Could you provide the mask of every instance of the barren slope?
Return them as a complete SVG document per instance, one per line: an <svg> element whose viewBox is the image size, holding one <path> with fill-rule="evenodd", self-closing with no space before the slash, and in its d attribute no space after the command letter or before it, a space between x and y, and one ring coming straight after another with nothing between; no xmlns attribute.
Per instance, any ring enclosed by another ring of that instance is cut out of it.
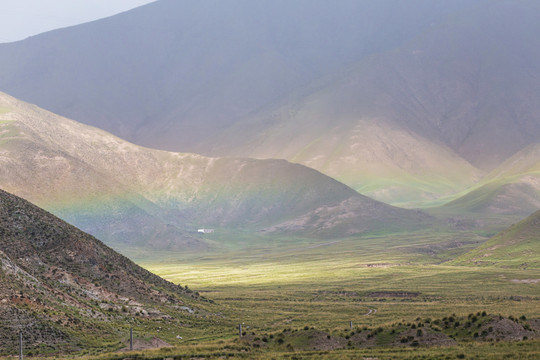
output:
<svg viewBox="0 0 540 360"><path fill-rule="evenodd" d="M33 201L87 231L107 241L118 244L174 249L200 249L210 245L195 232L200 227L261 230L287 232L289 227L278 227L280 223L292 221L322 209L339 207L305 230L305 235L316 236L330 232L337 237L368 231L385 229L391 222L391 229L415 227L430 221L426 215L389 206L361 195L350 188L314 170L282 160L258 160L235 158L209 158L192 154L173 153L144 148L128 143L105 132L55 115L2 94L0 98L0 106L9 110L0 116L0 185L7 190Z"/></svg>
<svg viewBox="0 0 540 360"><path fill-rule="evenodd" d="M114 251L96 239L22 199L0 190L0 335L0 354L14 353L17 342L18 331L22 331L26 350L36 348L51 352L79 350L83 347L91 347L92 337L105 338L117 336L118 328L112 331L108 324L115 321L138 315L140 319L158 319L170 317L166 312L178 312L181 305L200 303L201 299L186 288L168 282L145 270ZM119 314L118 309L123 309L123 315Z"/></svg>

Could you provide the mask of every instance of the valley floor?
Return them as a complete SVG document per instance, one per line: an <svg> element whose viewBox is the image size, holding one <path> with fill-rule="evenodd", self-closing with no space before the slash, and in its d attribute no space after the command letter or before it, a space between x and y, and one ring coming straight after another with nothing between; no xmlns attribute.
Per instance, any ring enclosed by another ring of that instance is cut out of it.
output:
<svg viewBox="0 0 540 360"><path fill-rule="evenodd" d="M277 359L454 359L458 358L523 359L540 359L540 329L529 328L540 324L540 268L448 265L447 261L483 242L482 236L470 233L462 241L454 234L438 234L435 242L431 234L417 233L392 237L382 235L363 238L307 243L300 240L286 248L274 247L270 244L226 253L201 255L164 253L138 261L141 265L171 281L189 286L216 302L198 314L200 320L184 327L162 329L159 337L171 344L170 348L122 353L86 352L86 359L189 359L212 358ZM136 329L138 336L150 338L144 329ZM241 339L237 334L240 323L245 334ZM506 331L502 324L512 324L511 329Z"/></svg>

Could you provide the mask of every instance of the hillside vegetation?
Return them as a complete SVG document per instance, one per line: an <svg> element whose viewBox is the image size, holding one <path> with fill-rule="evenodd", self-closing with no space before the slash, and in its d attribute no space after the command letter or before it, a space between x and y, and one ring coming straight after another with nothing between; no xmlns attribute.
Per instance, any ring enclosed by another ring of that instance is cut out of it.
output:
<svg viewBox="0 0 540 360"><path fill-rule="evenodd" d="M533 214L522 221L509 227L490 239L479 247L459 257L451 262L456 264L479 265L494 265L504 267L519 267L525 269L529 267L540 268L540 210ZM531 279L537 284L540 280L536 279Z"/></svg>
<svg viewBox="0 0 540 360"><path fill-rule="evenodd" d="M439 209L439 211L446 212L476 214L498 214L515 215L523 217L531 214L540 208L540 144L535 143L516 153L488 174L472 187L450 197L450 201Z"/></svg>

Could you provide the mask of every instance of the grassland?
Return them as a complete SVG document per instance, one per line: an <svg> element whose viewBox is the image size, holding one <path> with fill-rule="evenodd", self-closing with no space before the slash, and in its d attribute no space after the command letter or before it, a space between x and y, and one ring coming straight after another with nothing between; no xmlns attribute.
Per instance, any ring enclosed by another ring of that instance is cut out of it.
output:
<svg viewBox="0 0 540 360"><path fill-rule="evenodd" d="M366 358L389 359L454 359L458 358L535 359L540 356L540 341L536 339L516 341L492 341L473 339L472 332L462 325L472 314L487 313L486 319L496 316L529 319L537 319L540 312L540 283L528 280L540 279L540 268L456 266L448 262L484 242L485 238L481 233L467 232L419 232L395 235L373 234L365 237L311 242L304 239L289 239L287 247L284 242L264 243L262 237L254 239L252 247L246 247L242 235L227 248L221 233L210 235L208 240L224 246L219 253L195 254L167 252L155 253L132 253L141 265L171 281L191 287L216 303L197 308L196 318L164 323L160 321L135 324L137 337L149 338L156 336L168 342L173 347L146 351L102 353L96 349L77 354L77 358L90 359L182 359L189 358L290 359L351 359ZM457 346L394 346L392 331L405 332L413 324L433 319L432 326L451 316L461 320L461 327L450 327L442 332L457 339ZM310 340L319 333L332 339L345 339L351 322L357 334L381 329L370 347L356 347L345 342L341 348L312 350ZM124 341L106 344L108 351L126 346L128 325L118 331ZM245 336L239 340L237 327L241 323Z"/></svg>
<svg viewBox="0 0 540 360"><path fill-rule="evenodd" d="M226 255L207 255L187 260L184 254L175 261L173 254L163 255L163 261L143 262L143 266L172 281L189 285L215 301L220 308L230 328L224 328L221 347L217 345L214 354L224 350L236 335L236 325L241 323L256 335L278 333L284 329L301 329L306 327L323 330L333 334L347 328L350 320L358 328L389 328L399 322L407 323L426 318L441 319L450 316L465 317L472 313L483 312L510 317L537 318L540 311L540 284L527 280L540 278L540 268L515 268L460 266L446 265L446 261L478 245L483 237L473 233L463 234L447 233L431 234L419 232L413 234L394 236L383 235L306 244L299 241L279 250L271 246L231 252ZM257 355L251 353L246 358L310 358L320 359L374 357L381 359L400 358L455 358L463 354L470 358L508 358L512 355L521 354L521 358L536 358L539 354L537 340L516 343L508 342L487 344L471 341L447 348L435 347L414 349L406 348L381 348L324 352L297 352L294 356L284 348L267 351ZM196 348L201 344L200 339L186 339L187 344ZM181 353L189 350L185 346L171 352ZM234 356L242 357L241 351Z"/></svg>

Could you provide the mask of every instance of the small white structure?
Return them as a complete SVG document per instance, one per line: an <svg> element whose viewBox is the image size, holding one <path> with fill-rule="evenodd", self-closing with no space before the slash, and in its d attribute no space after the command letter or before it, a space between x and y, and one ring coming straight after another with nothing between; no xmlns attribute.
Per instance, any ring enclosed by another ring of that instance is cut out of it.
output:
<svg viewBox="0 0 540 360"><path fill-rule="evenodd" d="M214 229L206 229L202 228L204 229L198 229L198 232L201 233L207 234L210 233L214 233Z"/></svg>

